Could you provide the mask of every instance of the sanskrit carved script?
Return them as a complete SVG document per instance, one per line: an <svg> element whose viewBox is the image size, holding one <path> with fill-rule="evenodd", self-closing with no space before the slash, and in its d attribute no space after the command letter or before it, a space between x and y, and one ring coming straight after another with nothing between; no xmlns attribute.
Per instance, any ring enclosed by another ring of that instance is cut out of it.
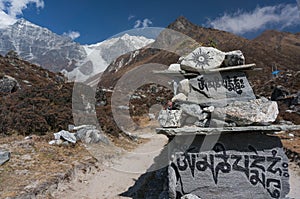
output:
<svg viewBox="0 0 300 199"><path fill-rule="evenodd" d="M224 87L229 91L231 92L235 92L238 94L242 94L243 92L243 90L241 89L245 88L244 80L236 76L230 77L231 76L222 77L224 78L217 76L209 76L209 78L206 77L202 75L197 78L198 83L198 87L202 92L203 90L210 91L208 90L212 88L216 91L223 86Z"/></svg>
<svg viewBox="0 0 300 199"><path fill-rule="evenodd" d="M184 153L182 152L176 153L174 164L179 174L182 172L190 171L191 178L195 178L196 175L201 176L201 172L210 172L212 177L213 182L217 185L219 180L219 176L229 174L234 172L238 172L242 175L244 175L248 182L253 186L260 186L268 192L271 198L281 198L282 182L282 178L289 178L288 168L288 164L281 159L283 158L277 155L278 151L274 150L264 155L258 154L254 148L250 146L249 148L250 152L245 154L239 153L233 154L235 153L227 154L227 153L223 145L219 144L219 149L221 150L199 153Z"/></svg>

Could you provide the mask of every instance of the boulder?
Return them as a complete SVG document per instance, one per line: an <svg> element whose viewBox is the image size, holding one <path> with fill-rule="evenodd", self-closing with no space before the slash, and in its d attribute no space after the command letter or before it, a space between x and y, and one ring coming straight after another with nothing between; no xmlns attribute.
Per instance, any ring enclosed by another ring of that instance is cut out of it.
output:
<svg viewBox="0 0 300 199"><path fill-rule="evenodd" d="M226 114L226 119L235 123L239 126L246 126L254 124L267 124L271 123L275 121L279 112L277 103L273 101L269 101L269 100L265 98L263 98L259 99L251 100L247 102L237 101L229 104L225 107L221 108L217 108L214 110L214 114L217 115L222 115Z"/></svg>
<svg viewBox="0 0 300 199"><path fill-rule="evenodd" d="M20 90L20 86L18 82L15 78L14 78L10 76L6 75L0 79L0 92L7 93L11 93L16 92L19 88Z"/></svg>
<svg viewBox="0 0 300 199"><path fill-rule="evenodd" d="M223 61L224 66L231 66L244 65L245 63L245 58L243 54L240 50L234 50L236 51L226 52L225 55L224 63Z"/></svg>
<svg viewBox="0 0 300 199"><path fill-rule="evenodd" d="M181 104L180 107L181 110L185 113L191 116L199 118L199 119L202 118L202 111L201 107L197 104Z"/></svg>
<svg viewBox="0 0 300 199"><path fill-rule="evenodd" d="M109 141L107 137L99 130L94 126L86 126L83 128L79 128L75 135L77 139L82 141L83 142L87 144L103 142L104 143L109 144Z"/></svg>
<svg viewBox="0 0 300 199"><path fill-rule="evenodd" d="M222 64L225 58L225 53L215 48L211 47L200 47L196 49L191 53L184 58L181 62L181 69L186 71L190 71L192 72L200 70L205 70L219 68Z"/></svg>
<svg viewBox="0 0 300 199"><path fill-rule="evenodd" d="M182 116L182 110L161 110L158 117L158 120L161 126L161 127L168 128L172 127L174 128L182 126L181 125L181 121L180 123Z"/></svg>
<svg viewBox="0 0 300 199"><path fill-rule="evenodd" d="M5 151L1 151L0 149L0 166L4 164L5 163L10 160L10 152Z"/></svg>

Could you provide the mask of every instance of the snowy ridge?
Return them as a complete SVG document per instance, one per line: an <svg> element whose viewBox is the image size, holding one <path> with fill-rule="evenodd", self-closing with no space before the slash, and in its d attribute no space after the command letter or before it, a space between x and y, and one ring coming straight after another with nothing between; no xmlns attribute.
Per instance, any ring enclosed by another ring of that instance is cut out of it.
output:
<svg viewBox="0 0 300 199"><path fill-rule="evenodd" d="M92 45L81 45L73 41L68 37L56 34L47 29L34 24L24 19L20 19L6 29L0 29L0 54L5 55L8 51L13 50L15 51L24 59L39 65L42 67L55 72L62 72L71 80L83 81L99 73L104 71L111 62L121 55L141 48L155 41L154 40L139 36L131 36L125 33L123 36L109 39Z"/></svg>

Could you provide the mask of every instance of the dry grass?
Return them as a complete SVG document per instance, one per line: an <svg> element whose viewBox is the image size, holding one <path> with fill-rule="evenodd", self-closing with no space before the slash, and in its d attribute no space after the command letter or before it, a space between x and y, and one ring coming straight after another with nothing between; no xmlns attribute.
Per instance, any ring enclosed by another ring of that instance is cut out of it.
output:
<svg viewBox="0 0 300 199"><path fill-rule="evenodd" d="M28 193L40 194L47 190L48 187L59 182L61 180L68 179L73 171L74 167L81 165L83 169L96 163L96 161L89 153L81 143L77 143L76 145L62 146L52 146L47 143L51 138L48 136L41 137L35 136L32 139L26 140L21 136L11 136L9 137L0 138L0 148L1 148L11 151L11 159L6 163L0 167L0 198L13 197Z"/></svg>

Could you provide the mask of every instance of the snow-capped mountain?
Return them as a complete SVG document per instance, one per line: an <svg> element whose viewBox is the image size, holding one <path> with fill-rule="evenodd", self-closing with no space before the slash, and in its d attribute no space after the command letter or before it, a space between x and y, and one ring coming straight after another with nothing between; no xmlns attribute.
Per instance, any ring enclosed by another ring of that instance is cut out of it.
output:
<svg viewBox="0 0 300 199"><path fill-rule="evenodd" d="M76 77L76 81L81 81L100 73L104 71L111 62L121 55L141 48L155 41L141 36L131 36L127 34L122 35L124 36L109 39L99 43L91 45L85 45L83 46L87 55L87 57L80 63L80 67L76 68L67 75L69 79L73 79Z"/></svg>
<svg viewBox="0 0 300 199"><path fill-rule="evenodd" d="M120 37L111 39L92 45L81 45L73 41L68 37L56 34L47 29L34 24L24 19L20 19L14 24L4 29L0 29L0 54L5 55L8 51L13 50L15 51L24 59L37 64L51 71L58 72L62 72L70 79L74 80L77 75L77 80L82 81L100 72L104 71L111 61L123 54L140 48L153 42L154 40L139 36L131 36L126 34Z"/></svg>
<svg viewBox="0 0 300 199"><path fill-rule="evenodd" d="M86 53L84 49L80 44L73 42L70 38L63 36L58 35L45 28L36 25L24 19L20 19L14 24L10 26L5 29L0 30L0 54L6 54L8 51L13 50L17 52L22 58L31 62L38 64L47 69L51 71L58 72L65 68L68 71L73 70L76 66L76 61L86 58Z"/></svg>

